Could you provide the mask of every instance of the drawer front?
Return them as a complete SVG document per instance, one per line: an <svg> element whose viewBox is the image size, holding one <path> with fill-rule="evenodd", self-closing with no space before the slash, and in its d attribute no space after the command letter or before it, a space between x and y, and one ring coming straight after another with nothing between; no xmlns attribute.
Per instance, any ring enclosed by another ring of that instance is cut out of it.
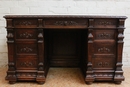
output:
<svg viewBox="0 0 130 87"><path fill-rule="evenodd" d="M116 19L95 19L94 22L94 27L97 28L116 28L117 26L117 24L118 20Z"/></svg>
<svg viewBox="0 0 130 87"><path fill-rule="evenodd" d="M65 18L67 19L45 19L44 26L46 28L76 28L74 29L79 28L87 28L88 24L88 23L87 19L79 19L81 20L77 19L69 19Z"/></svg>
<svg viewBox="0 0 130 87"><path fill-rule="evenodd" d="M35 29L16 29L16 39L37 39L37 30Z"/></svg>
<svg viewBox="0 0 130 87"><path fill-rule="evenodd" d="M16 46L16 51L17 55L37 55L37 44L35 43L18 43Z"/></svg>
<svg viewBox="0 0 130 87"><path fill-rule="evenodd" d="M94 30L94 39L97 40L111 39L116 39L116 30L108 30L96 29L98 30Z"/></svg>
<svg viewBox="0 0 130 87"><path fill-rule="evenodd" d="M37 69L37 61L38 63L37 58L17 58L16 64L16 68L19 69Z"/></svg>
<svg viewBox="0 0 130 87"><path fill-rule="evenodd" d="M115 57L110 56L112 57L108 56L110 57L101 57L101 56L97 58L93 58L93 69L114 69L115 67Z"/></svg>
<svg viewBox="0 0 130 87"><path fill-rule="evenodd" d="M37 19L26 19L20 18L22 19L14 19L13 21L15 29L16 28L36 28L38 23Z"/></svg>
<svg viewBox="0 0 130 87"><path fill-rule="evenodd" d="M94 40L93 50L94 48L94 54L116 54L116 41L112 40L104 40L106 41L99 40L101 41L96 40L95 42Z"/></svg>

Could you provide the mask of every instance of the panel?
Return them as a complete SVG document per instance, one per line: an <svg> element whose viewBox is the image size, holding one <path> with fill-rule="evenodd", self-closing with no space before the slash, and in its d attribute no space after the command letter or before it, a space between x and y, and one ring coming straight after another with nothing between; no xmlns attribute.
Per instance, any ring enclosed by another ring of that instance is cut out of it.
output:
<svg viewBox="0 0 130 87"><path fill-rule="evenodd" d="M36 28L37 27L37 23L38 23L37 19L26 19L20 18L22 19L15 19L13 22L15 28Z"/></svg>
<svg viewBox="0 0 130 87"><path fill-rule="evenodd" d="M33 69L37 69L37 64L38 66L37 61L38 63L37 58L17 58L16 61L17 59L16 64L17 68L16 66L17 70L22 69L29 69L27 70Z"/></svg>
<svg viewBox="0 0 130 87"><path fill-rule="evenodd" d="M116 30L109 30L103 29L105 30L100 29L96 29L95 31L94 29L94 39L97 40L111 39L116 39Z"/></svg>
<svg viewBox="0 0 130 87"><path fill-rule="evenodd" d="M94 22L94 27L97 28L116 28L117 26L117 21L118 23L117 19L95 19Z"/></svg>
<svg viewBox="0 0 130 87"><path fill-rule="evenodd" d="M37 55L37 44L33 44L21 43L20 45L20 43L16 45L16 51L17 55Z"/></svg>
<svg viewBox="0 0 130 87"><path fill-rule="evenodd" d="M16 31L16 39L37 39L37 30L35 29L16 29L15 33Z"/></svg>

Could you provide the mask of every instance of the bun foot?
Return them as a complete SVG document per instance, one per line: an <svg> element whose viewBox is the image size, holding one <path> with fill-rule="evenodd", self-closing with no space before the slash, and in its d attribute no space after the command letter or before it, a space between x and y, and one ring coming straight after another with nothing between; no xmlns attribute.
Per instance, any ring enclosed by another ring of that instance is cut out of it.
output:
<svg viewBox="0 0 130 87"><path fill-rule="evenodd" d="M115 84L121 84L121 81L115 81Z"/></svg>

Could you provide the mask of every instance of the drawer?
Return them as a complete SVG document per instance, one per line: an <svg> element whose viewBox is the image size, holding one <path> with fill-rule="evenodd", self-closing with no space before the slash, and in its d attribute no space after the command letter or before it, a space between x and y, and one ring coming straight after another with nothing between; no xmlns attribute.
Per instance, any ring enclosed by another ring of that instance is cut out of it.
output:
<svg viewBox="0 0 130 87"><path fill-rule="evenodd" d="M116 28L117 26L117 24L118 20L116 19L95 19L94 22L94 27L97 28Z"/></svg>
<svg viewBox="0 0 130 87"><path fill-rule="evenodd" d="M22 19L15 19L13 20L13 24L15 28L36 28L38 23L37 19L26 19L20 18Z"/></svg>
<svg viewBox="0 0 130 87"><path fill-rule="evenodd" d="M16 68L19 69L37 69L37 62L38 62L37 58L17 58L16 61L17 59L16 64Z"/></svg>
<svg viewBox="0 0 130 87"><path fill-rule="evenodd" d="M104 40L106 41L99 40L95 40L93 44L94 55L95 54L116 54L116 41L114 40Z"/></svg>
<svg viewBox="0 0 130 87"><path fill-rule="evenodd" d="M16 29L15 33L16 31L16 39L37 39L37 30L35 29Z"/></svg>
<svg viewBox="0 0 130 87"><path fill-rule="evenodd" d="M95 30L94 31L93 33L94 37L95 40L99 40L102 39L100 40L107 39L116 39L116 30L107 30L103 29L105 30L99 29Z"/></svg>
<svg viewBox="0 0 130 87"><path fill-rule="evenodd" d="M45 19L44 26L46 28L76 28L74 29L79 28L87 28L88 24L88 20L86 19L79 19L81 20L77 19L69 19L65 18L67 19L63 18L65 19Z"/></svg>
<svg viewBox="0 0 130 87"><path fill-rule="evenodd" d="M102 57L96 57L98 58L94 58L92 59L93 63L92 62L93 66L93 69L114 69L115 67L115 59L117 58L113 57L106 57L108 58Z"/></svg>
<svg viewBox="0 0 130 87"><path fill-rule="evenodd" d="M15 47L16 47L16 55L37 55L37 44L35 43L17 43Z"/></svg>

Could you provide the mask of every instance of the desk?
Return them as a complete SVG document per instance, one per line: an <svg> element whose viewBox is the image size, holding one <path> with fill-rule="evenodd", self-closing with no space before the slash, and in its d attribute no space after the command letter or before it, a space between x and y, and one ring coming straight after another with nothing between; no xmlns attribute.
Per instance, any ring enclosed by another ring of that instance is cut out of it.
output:
<svg viewBox="0 0 130 87"><path fill-rule="evenodd" d="M6 79L12 84L18 81L36 81L42 85L45 81L46 77L49 67L78 67L82 69L86 84L90 84L95 81L112 81L116 83L120 84L124 79L122 68L122 61L123 39L124 37L123 32L125 28L124 26L125 20L128 17L122 16L103 16L71 15L59 15L61 16L55 15L7 15L3 17L6 19L7 27L6 25L7 31L8 56L8 69Z"/></svg>

